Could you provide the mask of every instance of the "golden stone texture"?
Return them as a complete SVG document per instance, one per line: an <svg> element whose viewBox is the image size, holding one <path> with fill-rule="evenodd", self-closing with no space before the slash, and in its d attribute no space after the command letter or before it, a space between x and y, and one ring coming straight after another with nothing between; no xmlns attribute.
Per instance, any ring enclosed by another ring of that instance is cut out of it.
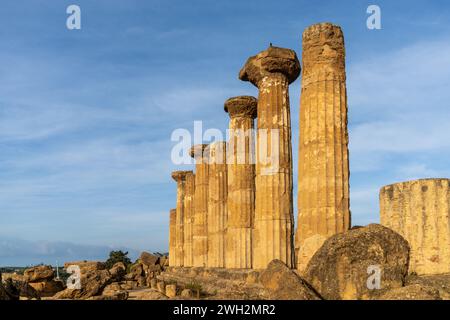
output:
<svg viewBox="0 0 450 320"><path fill-rule="evenodd" d="M192 174L192 171L172 171L172 177L177 183L177 198L176 233L176 241L175 262L174 266L184 266L184 230L185 210L184 206L185 190L185 179L187 174Z"/></svg>
<svg viewBox="0 0 450 320"><path fill-rule="evenodd" d="M253 268L258 269L266 268L269 262L275 259L279 259L289 267L293 266L293 209L292 190L293 186L292 169L291 125L288 87L298 76L300 72L300 66L296 53L292 50L270 46L268 49L248 59L245 65L240 71L239 78L244 81L249 81L259 88L257 112L257 132L255 194L256 199L253 241Z"/></svg>
<svg viewBox="0 0 450 320"><path fill-rule="evenodd" d="M303 271L310 259L328 237L349 230L350 226L349 193L349 168L345 58L344 37L340 27L329 23L322 23L310 26L303 33L302 75L300 109L300 129L298 175L298 226L296 234L296 251L297 269Z"/></svg>
<svg viewBox="0 0 450 320"><path fill-rule="evenodd" d="M190 151L190 155L194 158L196 162L195 185L194 205L195 209L194 214L192 234L193 242L192 241L193 266L198 267L206 267L207 265L208 244L207 237L208 233L207 226L208 204L208 183L209 167L206 153L204 152L207 145L205 144L193 146Z"/></svg>
<svg viewBox="0 0 450 320"><path fill-rule="evenodd" d="M177 266L175 265L176 247L176 209L172 209L170 210L169 231L169 266Z"/></svg>
<svg viewBox="0 0 450 320"><path fill-rule="evenodd" d="M208 152L209 173L208 192L208 214L207 218L208 232L208 249L207 266L225 268L225 238L227 222L227 174L226 151L226 142L215 142L210 144L205 151Z"/></svg>
<svg viewBox="0 0 450 320"><path fill-rule="evenodd" d="M422 179L394 184L383 187L380 192L380 213L381 223L402 235L409 242L411 249L409 270L418 274L431 274L450 273L450 179Z"/></svg>
<svg viewBox="0 0 450 320"><path fill-rule="evenodd" d="M193 266L193 254L192 250L193 234L193 221L195 206L194 207L195 184L195 176L192 171L191 171L186 174L185 181L185 186L184 209L184 266Z"/></svg>
<svg viewBox="0 0 450 320"><path fill-rule="evenodd" d="M228 112L230 117L229 128L229 138L227 154L228 162L228 223L226 237L226 268L252 268L252 239L255 203L255 180L254 147L255 142L253 137L254 121L257 115L257 99L250 96L240 96L228 99L225 103L224 110Z"/></svg>

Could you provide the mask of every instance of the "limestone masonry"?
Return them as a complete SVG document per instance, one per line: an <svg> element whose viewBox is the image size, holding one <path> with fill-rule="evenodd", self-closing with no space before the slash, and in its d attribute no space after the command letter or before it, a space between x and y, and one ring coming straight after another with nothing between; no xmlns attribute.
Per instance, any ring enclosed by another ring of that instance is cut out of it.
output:
<svg viewBox="0 0 450 320"><path fill-rule="evenodd" d="M185 176L184 211L184 251L184 266L193 266L193 229L194 207L195 181L195 176L192 171L188 171Z"/></svg>
<svg viewBox="0 0 450 320"><path fill-rule="evenodd" d="M172 173L172 177L177 183L177 197L176 220L175 253L175 257L174 266L183 266L184 264L184 209L185 187L185 182L186 174L193 172L191 171L176 171Z"/></svg>
<svg viewBox="0 0 450 320"><path fill-rule="evenodd" d="M381 223L402 235L409 243L411 247L410 260L410 270L419 274L431 274L450 273L450 179L424 179L394 184L383 187L380 192L380 211Z"/></svg>
<svg viewBox="0 0 450 320"><path fill-rule="evenodd" d="M207 224L208 206L208 193L209 171L208 158L206 152L204 152L207 146L206 144L192 146L189 154L195 159L196 163L195 185L194 204L194 209L192 240L193 266L200 267L204 267L207 265L208 249L208 238L207 240L208 232Z"/></svg>
<svg viewBox="0 0 450 320"><path fill-rule="evenodd" d="M230 115L229 130L230 140L228 144L228 196L227 200L228 206L228 218L226 242L226 260L225 266L228 268L252 268L252 250L254 221L255 199L255 185L254 144L253 132L254 126L254 120L257 115L257 99L250 96L232 97L225 102L224 109Z"/></svg>
<svg viewBox="0 0 450 320"><path fill-rule="evenodd" d="M209 165L208 200L207 228L208 232L207 267L225 267L225 240L227 221L227 176L226 153L226 142L214 142L207 147Z"/></svg>
<svg viewBox="0 0 450 320"><path fill-rule="evenodd" d="M288 85L300 75L300 65L296 53L292 50L270 46L267 50L261 52L255 56L249 58L239 74L239 78L244 81L249 81L259 89L257 109L256 165L255 170L255 213L253 237L253 267L257 269L265 268L271 260L279 259L291 268L293 264L293 230L294 226L293 211L293 193L291 129Z"/></svg>
<svg viewBox="0 0 450 320"><path fill-rule="evenodd" d="M344 38L340 27L328 23L312 25L303 32L302 77L300 111L300 127L298 177L298 224L296 239L297 268L303 271L311 258L327 238L335 234L347 231L350 227L349 192L349 163L347 117L347 109Z"/></svg>
<svg viewBox="0 0 450 320"><path fill-rule="evenodd" d="M169 229L169 256L172 258L168 261L171 266L175 266L176 256L176 209L172 209L170 210Z"/></svg>

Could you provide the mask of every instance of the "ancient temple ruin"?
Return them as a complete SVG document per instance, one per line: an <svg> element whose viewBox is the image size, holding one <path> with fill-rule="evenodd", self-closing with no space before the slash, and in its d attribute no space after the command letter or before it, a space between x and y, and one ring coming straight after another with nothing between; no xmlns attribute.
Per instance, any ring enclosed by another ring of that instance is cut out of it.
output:
<svg viewBox="0 0 450 320"><path fill-rule="evenodd" d="M349 190L349 165L347 103L344 36L340 27L329 23L319 23L306 28L303 34L302 66L293 50L272 46L248 59L239 73L239 79L253 84L258 90L258 98L247 96L232 97L225 102L224 107L230 118L228 140L192 146L190 154L195 160L195 171L176 171L171 175L177 183L176 209L171 210L169 243L170 267L200 267L250 270L245 276L252 277L251 269L264 269L271 261L278 259L290 268L297 268L301 275L311 264L312 258L329 238L349 231L351 226ZM450 272L450 179L425 179L382 187L380 195L381 223L404 237L411 247L411 270L420 274L441 273ZM298 210L297 229L294 236L292 140L289 86L301 73L300 122L298 172Z"/></svg>
<svg viewBox="0 0 450 320"><path fill-rule="evenodd" d="M419 274L437 274L450 272L450 179L421 179L384 186L380 192L380 213L381 223L402 235L409 243L411 248L410 257L410 270Z"/></svg>

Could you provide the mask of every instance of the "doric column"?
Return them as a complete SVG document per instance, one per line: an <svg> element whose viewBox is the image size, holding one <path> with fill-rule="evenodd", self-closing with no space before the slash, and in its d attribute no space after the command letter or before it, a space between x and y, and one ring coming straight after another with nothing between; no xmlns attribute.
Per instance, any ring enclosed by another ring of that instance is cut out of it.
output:
<svg viewBox="0 0 450 320"><path fill-rule="evenodd" d="M172 177L177 183L177 198L176 233L176 240L175 263L176 266L184 266L184 228L185 210L184 206L185 190L185 182L186 174L193 172L191 171L172 171Z"/></svg>
<svg viewBox="0 0 450 320"><path fill-rule="evenodd" d="M409 242L411 249L409 271L419 274L433 274L450 273L450 179L422 179L389 185L382 188L380 192L380 213L381 223L402 235Z"/></svg>
<svg viewBox="0 0 450 320"><path fill-rule="evenodd" d="M349 192L349 170L346 85L344 40L341 28L329 23L323 23L310 26L304 31L303 36L302 76L300 108L300 129L298 175L298 226L296 234L296 246L297 268L302 272L312 256L321 246L326 239L334 234L347 231L350 227Z"/></svg>
<svg viewBox="0 0 450 320"><path fill-rule="evenodd" d="M193 223L193 266L198 267L206 267L207 263L207 254L208 250L207 233L208 233L207 226L208 204L208 183L209 167L206 153L204 151L207 146L206 144L202 144L193 146L190 151L190 155L194 158L196 162L195 185L194 205L195 209Z"/></svg>
<svg viewBox="0 0 450 320"><path fill-rule="evenodd" d="M195 185L195 176L192 171L191 171L186 174L185 181L185 186L184 209L184 266L193 266L193 252L192 248L193 236L193 221L195 209L194 203Z"/></svg>
<svg viewBox="0 0 450 320"><path fill-rule="evenodd" d="M293 215L292 190L293 186L292 167L291 127L288 86L298 77L300 70L300 64L294 51L270 46L268 49L250 58L240 72L239 78L244 81L249 81L259 88L257 115L256 179L255 177L256 197L253 248L253 268L258 269L266 268L268 263L274 259L279 259L291 267L293 266Z"/></svg>
<svg viewBox="0 0 450 320"><path fill-rule="evenodd" d="M208 232L208 251L207 266L225 268L225 237L227 222L227 175L226 152L226 142L215 142L210 144L205 151L208 153L209 173L208 190L208 214L207 218Z"/></svg>
<svg viewBox="0 0 450 320"><path fill-rule="evenodd" d="M169 229L169 265L172 266L176 266L176 257L175 259L176 253L176 209L172 209L170 210Z"/></svg>
<svg viewBox="0 0 450 320"><path fill-rule="evenodd" d="M240 96L228 99L225 103L224 108L230 117L229 128L229 138L227 154L228 164L228 221L226 239L226 268L252 268L252 245L255 205L255 189L254 120L257 115L257 99L250 96Z"/></svg>

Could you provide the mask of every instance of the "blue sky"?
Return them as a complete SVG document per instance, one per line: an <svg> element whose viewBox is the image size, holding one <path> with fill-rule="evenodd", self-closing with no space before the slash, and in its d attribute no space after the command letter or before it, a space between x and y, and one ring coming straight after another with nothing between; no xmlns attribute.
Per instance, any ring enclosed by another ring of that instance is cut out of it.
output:
<svg viewBox="0 0 450 320"><path fill-rule="evenodd" d="M450 6L447 1L178 1L123 1L103 0L41 1L3 0L0 9L0 201L0 265L46 263L76 259L104 259L111 248L130 248L133 257L141 250L167 251L169 209L174 207L176 187L169 174L177 168L170 160L172 130L179 128L193 129L193 120L203 120L203 127L225 129L229 118L223 111L223 103L228 97L244 94L257 95L256 87L237 79L239 70L247 58L266 48L269 43L293 49L301 56L301 32L312 23L329 21L342 26L346 40L350 138L351 206L354 224L361 225L378 221L378 189L385 184L422 177L450 177ZM296 80L290 87L295 164L297 157L298 124L300 81ZM74 3L81 7L82 30L66 29L66 7ZM366 26L368 4L379 4L382 15L382 30L368 30Z"/></svg>

